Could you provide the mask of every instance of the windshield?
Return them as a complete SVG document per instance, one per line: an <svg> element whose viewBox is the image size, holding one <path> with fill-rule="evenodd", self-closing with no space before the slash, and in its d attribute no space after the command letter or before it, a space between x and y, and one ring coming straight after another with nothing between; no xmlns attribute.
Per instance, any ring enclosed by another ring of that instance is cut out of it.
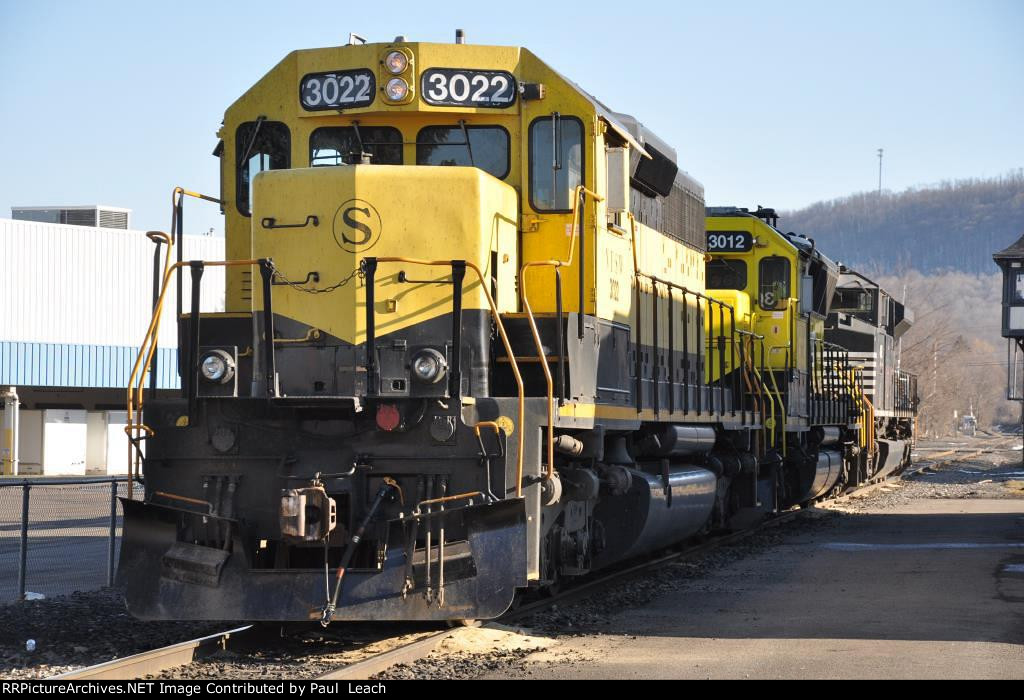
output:
<svg viewBox="0 0 1024 700"><path fill-rule="evenodd" d="M711 289L729 289L742 290L747 286L747 268L745 260L714 258L706 264L706 288Z"/></svg>
<svg viewBox="0 0 1024 700"><path fill-rule="evenodd" d="M453 126L431 126L423 128L418 134L416 148L416 161L418 165L464 166L475 166L500 179L508 175L510 142L508 131L501 127L493 126L466 126L461 124Z"/></svg>
<svg viewBox="0 0 1024 700"><path fill-rule="evenodd" d="M324 127L316 129L310 137L310 163L312 167L345 165L363 162L363 154L368 154L370 163L375 164L398 165L402 164L402 133L394 127L374 126L350 126L348 127Z"/></svg>

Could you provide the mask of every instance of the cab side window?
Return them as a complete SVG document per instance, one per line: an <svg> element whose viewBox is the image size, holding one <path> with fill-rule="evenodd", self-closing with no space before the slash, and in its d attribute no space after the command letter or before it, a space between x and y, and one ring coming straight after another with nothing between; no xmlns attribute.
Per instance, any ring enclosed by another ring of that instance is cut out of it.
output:
<svg viewBox="0 0 1024 700"><path fill-rule="evenodd" d="M236 182L236 204L240 213L246 216L250 216L252 181L257 173L267 170L286 169L290 167L290 132L284 123L260 119L254 122L241 123L236 132L235 147L238 160Z"/></svg>
<svg viewBox="0 0 1024 700"><path fill-rule="evenodd" d="M788 258L777 256L761 258L759 269L758 302L762 309L771 310L782 308L786 299L790 297L790 264Z"/></svg>
<svg viewBox="0 0 1024 700"><path fill-rule="evenodd" d="M539 118L532 123L529 130L529 152L530 168L529 185L531 205L535 211L572 212L575 188L583 184L584 158L582 121L575 117L566 117L555 113L550 116Z"/></svg>

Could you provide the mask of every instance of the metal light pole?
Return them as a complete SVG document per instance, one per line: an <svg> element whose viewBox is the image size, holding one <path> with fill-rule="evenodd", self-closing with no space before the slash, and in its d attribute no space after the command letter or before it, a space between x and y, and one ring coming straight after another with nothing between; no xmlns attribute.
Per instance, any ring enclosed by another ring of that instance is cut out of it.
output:
<svg viewBox="0 0 1024 700"><path fill-rule="evenodd" d="M879 162L878 195L881 196L882 190L882 168L883 152L883 148L879 148L877 151Z"/></svg>

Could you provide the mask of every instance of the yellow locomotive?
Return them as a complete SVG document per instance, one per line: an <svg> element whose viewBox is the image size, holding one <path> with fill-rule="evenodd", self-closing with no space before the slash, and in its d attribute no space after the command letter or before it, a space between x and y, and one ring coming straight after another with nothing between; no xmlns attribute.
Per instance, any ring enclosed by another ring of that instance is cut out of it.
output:
<svg viewBox="0 0 1024 700"><path fill-rule="evenodd" d="M220 131L221 203L225 217L227 261L185 261L167 251L159 306L173 277L191 269L192 311L179 307L181 396L150 396L143 387L160 314L155 315L127 392L134 457L146 484L144 499L124 502L125 532L119 567L132 614L149 619L349 620L489 618L504 613L519 590L544 586L799 502L809 501L849 483L855 443L866 440L856 372L820 344L820 319L812 320L808 345L798 316L762 317L742 288L707 293L705 212L702 186L679 169L674 150L634 118L611 110L523 48L409 42L400 36L394 42L294 51L228 108ZM226 265L226 311L200 314L197 302L204 268ZM835 283L835 266L811 250L825 286L813 288L816 314L828 306ZM798 304L802 281L793 262L788 287L780 275L769 289L779 302ZM801 357L825 358L808 371ZM184 190L175 199L179 229ZM795 428L813 438L786 440Z"/></svg>
<svg viewBox="0 0 1024 700"><path fill-rule="evenodd" d="M809 237L780 231L775 210L759 207L755 212L733 207L713 207L708 209L707 236L710 255L707 284L712 294L744 310L742 325L759 337L754 362L770 387L768 435L778 458L788 464L782 485L782 502L801 502L824 495L835 488L886 476L909 463L916 398L916 377L895 368L895 342L912 324L912 314L868 278L827 258Z"/></svg>

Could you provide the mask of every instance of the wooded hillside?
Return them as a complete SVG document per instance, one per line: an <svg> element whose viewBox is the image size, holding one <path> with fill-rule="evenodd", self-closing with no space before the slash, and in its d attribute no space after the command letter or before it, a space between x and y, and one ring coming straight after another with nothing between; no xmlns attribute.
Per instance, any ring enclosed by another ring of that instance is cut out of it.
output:
<svg viewBox="0 0 1024 700"><path fill-rule="evenodd" d="M992 253L1007 246L1024 233L1024 170L1016 170L1000 178L963 180L910 189L900 193L861 193L830 201L817 203L799 211L780 213L779 228L810 236L832 259L875 274L897 274L911 270L927 273L953 270L976 274L990 274L996 269L991 259Z"/></svg>

